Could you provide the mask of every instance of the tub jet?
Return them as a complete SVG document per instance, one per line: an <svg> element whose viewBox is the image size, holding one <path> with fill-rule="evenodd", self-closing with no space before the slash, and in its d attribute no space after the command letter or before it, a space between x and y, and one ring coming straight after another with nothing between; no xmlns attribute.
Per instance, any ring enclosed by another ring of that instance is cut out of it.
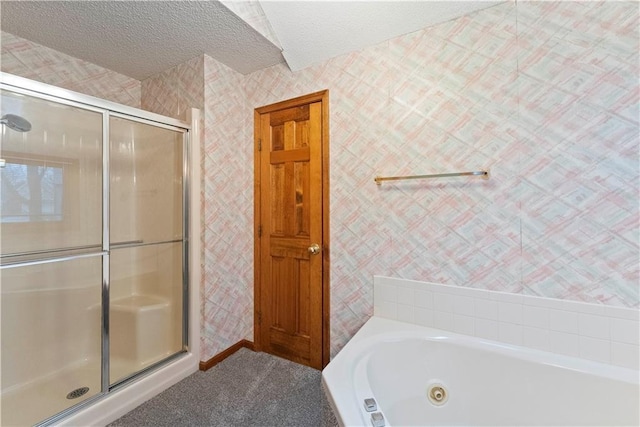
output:
<svg viewBox="0 0 640 427"><path fill-rule="evenodd" d="M448 398L448 395L446 390L442 384L432 384L428 390L428 397L432 404L439 406L445 404Z"/></svg>

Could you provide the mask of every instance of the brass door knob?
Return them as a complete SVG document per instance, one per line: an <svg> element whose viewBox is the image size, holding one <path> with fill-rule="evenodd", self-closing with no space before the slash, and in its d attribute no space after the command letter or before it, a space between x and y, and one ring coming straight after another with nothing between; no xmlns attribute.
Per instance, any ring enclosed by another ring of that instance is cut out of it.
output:
<svg viewBox="0 0 640 427"><path fill-rule="evenodd" d="M309 254L314 255L316 255L320 253L320 246L317 244L312 244L312 245L308 247L308 250Z"/></svg>

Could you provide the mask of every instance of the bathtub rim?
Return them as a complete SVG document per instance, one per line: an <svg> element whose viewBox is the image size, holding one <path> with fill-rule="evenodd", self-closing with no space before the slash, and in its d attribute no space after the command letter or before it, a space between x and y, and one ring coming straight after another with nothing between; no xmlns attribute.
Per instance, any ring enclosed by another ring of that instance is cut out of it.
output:
<svg viewBox="0 0 640 427"><path fill-rule="evenodd" d="M588 360L476 337L384 318L376 316L372 316L334 358L322 372L322 385L327 399L338 421L341 426L368 425L369 421L363 408L363 403L356 398L366 387L359 388L353 380L356 369L361 368L368 358L370 349L381 343L397 342L412 339L446 341L456 344L509 356L522 360L561 368L638 385L640 384L639 371L631 369Z"/></svg>

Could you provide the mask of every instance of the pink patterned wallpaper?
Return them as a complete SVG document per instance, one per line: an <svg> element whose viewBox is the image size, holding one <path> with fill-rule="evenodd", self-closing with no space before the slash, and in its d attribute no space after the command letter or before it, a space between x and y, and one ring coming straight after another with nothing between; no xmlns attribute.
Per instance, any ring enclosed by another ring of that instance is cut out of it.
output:
<svg viewBox="0 0 640 427"><path fill-rule="evenodd" d="M639 307L639 161L638 152L639 130L639 10L637 2L617 3L565 2L557 3L525 3L518 3L519 49L519 158L516 190L520 209L521 235L521 281L524 293L631 307Z"/></svg>
<svg viewBox="0 0 640 427"><path fill-rule="evenodd" d="M182 120L186 120L186 113L189 108L196 108L203 109L204 105L204 60L202 55L163 72L141 81L141 108L150 111Z"/></svg>
<svg viewBox="0 0 640 427"><path fill-rule="evenodd" d="M283 64L243 76L205 56L143 83L142 106L179 118L186 106L204 107L204 263L202 355L204 361L242 338L252 339L253 111L256 107L319 90L330 89L331 127L331 348L334 355L372 313L374 274L500 291L639 308L639 211L640 177L638 149L639 131L639 10L635 2L509 2L292 73ZM373 184L374 175L434 173L491 168L492 180L460 179Z"/></svg>
<svg viewBox="0 0 640 427"><path fill-rule="evenodd" d="M630 307L639 307L639 176L638 7L634 2L509 2L292 73L283 64L247 75L246 90L250 108L328 88L331 101L331 320L332 354L336 353L372 313L372 278L374 274L500 291ZM491 180L453 179L374 184L373 176L450 172L491 168ZM244 312L251 316L250 303Z"/></svg>
<svg viewBox="0 0 640 427"><path fill-rule="evenodd" d="M243 89L245 77L241 74L205 55L204 59L205 81L205 145L203 158L205 199L204 214L204 270L205 284L203 292L204 310L204 327L201 332L202 338L202 359L206 360L242 339L253 340L253 114L247 104Z"/></svg>
<svg viewBox="0 0 640 427"><path fill-rule="evenodd" d="M78 92L134 107L140 107L141 89L140 81L46 47L6 32L0 32L1 52L0 69L5 72Z"/></svg>
<svg viewBox="0 0 640 427"><path fill-rule="evenodd" d="M243 76L205 56L205 207L203 361L243 338L252 339L252 159L253 108L326 88L330 89L331 127L331 318L332 354L336 353L372 313L372 276L376 274L508 292L631 307L639 307L638 183L638 10L633 3L507 3L292 73L283 64ZM374 185L373 176L457 171L491 168L492 180L457 179Z"/></svg>

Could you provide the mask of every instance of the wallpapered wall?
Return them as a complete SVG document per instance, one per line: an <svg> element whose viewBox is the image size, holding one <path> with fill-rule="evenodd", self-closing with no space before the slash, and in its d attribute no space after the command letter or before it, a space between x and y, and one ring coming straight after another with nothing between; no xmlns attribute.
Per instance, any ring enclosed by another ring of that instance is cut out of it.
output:
<svg viewBox="0 0 640 427"><path fill-rule="evenodd" d="M145 110L172 117L185 121L188 108L196 108L203 109L204 105L204 58L200 56L146 79L141 82L141 108Z"/></svg>
<svg viewBox="0 0 640 427"><path fill-rule="evenodd" d="M330 89L331 165L331 348L334 355L372 313L373 274L479 288L639 308L639 171L638 8L635 2L509 2L292 73L282 64L243 77L207 56L143 83L143 107L174 116L181 114L181 107L162 110L165 105L205 106L204 175L204 282L202 360L207 359L243 338L252 339L253 108L322 89ZM373 176L470 170L491 168L490 181L466 178L374 185ZM183 71L194 65L196 77Z"/></svg>
<svg viewBox="0 0 640 427"><path fill-rule="evenodd" d="M201 238L203 264L201 310L201 359L206 360L244 338L252 340L253 310L253 191L253 170L252 139L246 137L253 124L248 121L252 116L244 91L244 76L204 55L142 81L142 107L147 110L182 119L188 107L200 108L203 112L203 138L201 146L203 234Z"/></svg>
<svg viewBox="0 0 640 427"><path fill-rule="evenodd" d="M245 77L205 55L205 99L204 192L204 270L205 284L203 292L204 316L204 326L201 332L201 359L206 360L244 338L253 341L253 112L246 100L244 85Z"/></svg>
<svg viewBox="0 0 640 427"><path fill-rule="evenodd" d="M1 51L0 66L1 71L104 99L134 107L140 107L141 89L140 81L46 47L3 31L0 34Z"/></svg>
<svg viewBox="0 0 640 427"><path fill-rule="evenodd" d="M507 3L292 73L280 65L247 75L245 88L250 108L327 88L331 91L331 323L333 355L372 313L372 275L377 274L492 290L631 307L639 307L639 260L638 63L638 3L542 2ZM482 169L491 168L491 180L457 179L374 185L374 175L418 174ZM251 145L243 144L248 157ZM244 313L251 315L250 303Z"/></svg>

